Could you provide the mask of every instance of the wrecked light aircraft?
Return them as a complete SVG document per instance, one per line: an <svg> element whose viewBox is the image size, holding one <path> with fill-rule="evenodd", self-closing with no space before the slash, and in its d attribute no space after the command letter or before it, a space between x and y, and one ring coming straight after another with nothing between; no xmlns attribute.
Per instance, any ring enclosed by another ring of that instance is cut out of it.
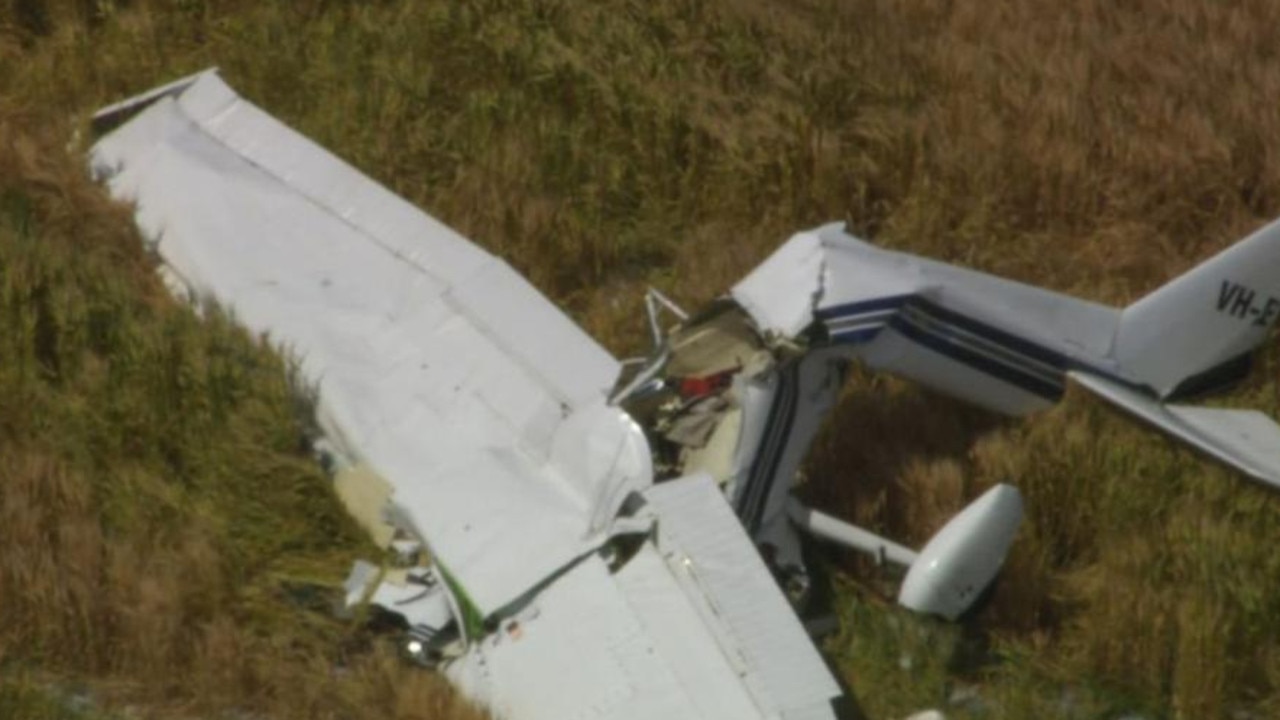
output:
<svg viewBox="0 0 1280 720"><path fill-rule="evenodd" d="M809 586L798 539L803 531L907 567L898 599L911 609L952 619L967 610L999 570L1021 516L1021 497L1011 486L996 485L950 521L919 553L800 505L790 491L807 448L855 359L1001 412L1019 414L1049 405L1074 381L1182 441L1266 483L1280 483L1280 429L1260 413L1192 407L1171 402L1240 377L1280 308L1280 229L1272 225L1122 311L866 244L834 224L798 234L711 308L666 332L657 323L661 295L648 297L655 350L648 360L624 368L508 266L237 95L211 70L105 108L96 115L91 169L116 198L136 203L136 219L173 290L187 297L216 299L246 325L296 354L302 374L318 391L317 418L339 492L378 541L404 558L396 571L358 563L347 583L349 602L368 599L405 619L411 654L440 668L457 687L501 717L519 720L578 718L832 718L842 693L791 607Z"/></svg>

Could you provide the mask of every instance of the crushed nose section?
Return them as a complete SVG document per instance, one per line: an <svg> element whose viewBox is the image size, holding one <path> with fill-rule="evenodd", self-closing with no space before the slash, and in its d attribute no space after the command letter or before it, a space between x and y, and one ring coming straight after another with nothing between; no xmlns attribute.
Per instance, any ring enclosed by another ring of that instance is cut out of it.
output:
<svg viewBox="0 0 1280 720"><path fill-rule="evenodd" d="M918 612L938 615L948 620L954 620L968 610L995 577L1003 563L1022 517L1023 505L1020 493L1012 486L1001 484L990 489L947 523L927 544L911 567L901 587L898 598L900 604Z"/></svg>

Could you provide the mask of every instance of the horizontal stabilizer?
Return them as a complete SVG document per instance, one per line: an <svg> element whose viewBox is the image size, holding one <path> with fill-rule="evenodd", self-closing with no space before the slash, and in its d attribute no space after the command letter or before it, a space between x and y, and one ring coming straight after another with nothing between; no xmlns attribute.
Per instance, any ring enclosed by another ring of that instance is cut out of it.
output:
<svg viewBox="0 0 1280 720"><path fill-rule="evenodd" d="M1280 489L1280 426L1263 413L1251 410L1236 410L1165 404L1155 398L1103 377L1073 370L1069 375L1085 388L1181 441L1259 481Z"/></svg>

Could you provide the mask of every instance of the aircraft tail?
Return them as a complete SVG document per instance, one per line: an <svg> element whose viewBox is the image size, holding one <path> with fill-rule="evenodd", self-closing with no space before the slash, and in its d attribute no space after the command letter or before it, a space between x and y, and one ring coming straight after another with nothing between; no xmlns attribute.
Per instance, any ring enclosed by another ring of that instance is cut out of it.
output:
<svg viewBox="0 0 1280 720"><path fill-rule="evenodd" d="M1210 392L1241 379L1248 372L1250 351L1264 340L1280 313L1280 222L1276 220L1122 310L1114 354L1124 375L1147 386L1165 400Z"/></svg>

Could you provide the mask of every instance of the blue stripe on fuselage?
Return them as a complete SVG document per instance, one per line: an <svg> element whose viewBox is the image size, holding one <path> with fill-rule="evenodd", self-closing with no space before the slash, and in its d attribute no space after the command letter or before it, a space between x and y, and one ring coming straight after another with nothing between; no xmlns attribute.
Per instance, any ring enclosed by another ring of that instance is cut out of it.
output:
<svg viewBox="0 0 1280 720"><path fill-rule="evenodd" d="M879 323L872 326L858 327L853 329L836 332L832 332L830 336L832 341L839 344L861 344L869 341L875 338L885 327L885 323Z"/></svg>
<svg viewBox="0 0 1280 720"><path fill-rule="evenodd" d="M841 344L861 344L874 339L885 325L850 325L860 318L883 317L887 325L913 341L970 367L1041 397L1057 401L1065 388L1065 370L1072 363L1066 356L1025 339L940 306L919 296L901 295L845 304L820 310L814 314L829 328L831 340ZM885 310L896 310L895 314L885 317Z"/></svg>
<svg viewBox="0 0 1280 720"><path fill-rule="evenodd" d="M828 331L831 341L840 344L861 344L874 339L903 304L915 296L907 294L875 298L870 300L853 302L816 310L814 314L816 319L822 322Z"/></svg>
<svg viewBox="0 0 1280 720"><path fill-rule="evenodd" d="M833 343L856 345L873 341L885 327L891 327L906 337L952 359L1049 400L1059 400L1066 386L1066 371L1077 370L1097 375L1152 397L1161 397L1148 386L1052 349L1027 338L988 324L917 295L896 295L849 303L818 310L814 316L824 322ZM1230 358L1187 379L1164 399L1171 400L1193 392L1204 392L1241 379L1248 371L1248 356Z"/></svg>
<svg viewBox="0 0 1280 720"><path fill-rule="evenodd" d="M845 319L872 312L897 309L907 301L918 296L910 294L885 296L869 300L852 302L816 310L814 314L817 319L826 322L838 319Z"/></svg>
<svg viewBox="0 0 1280 720"><path fill-rule="evenodd" d="M888 325L906 337L949 358L1043 398L1054 401L1061 398L1065 385L1065 379L1054 382L974 350L969 346L958 343L952 338L928 331L918 325L904 320L898 315Z"/></svg>
<svg viewBox="0 0 1280 720"><path fill-rule="evenodd" d="M941 306L922 298L917 298L913 304L918 304L929 314L944 322L970 332L996 344L1052 367L1063 373L1072 363L1065 355L1026 339Z"/></svg>

